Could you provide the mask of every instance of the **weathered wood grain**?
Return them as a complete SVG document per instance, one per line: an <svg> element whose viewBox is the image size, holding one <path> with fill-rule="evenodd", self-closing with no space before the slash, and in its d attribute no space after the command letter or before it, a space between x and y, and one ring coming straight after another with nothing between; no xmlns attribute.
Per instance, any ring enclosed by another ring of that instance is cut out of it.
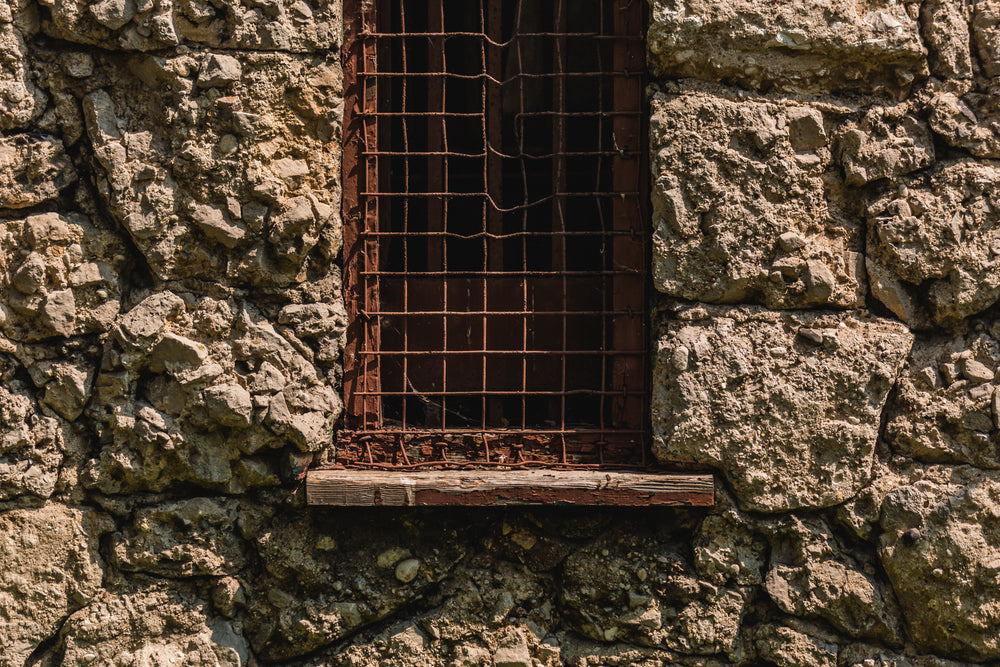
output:
<svg viewBox="0 0 1000 667"><path fill-rule="evenodd" d="M308 505L371 506L465 505L470 506L537 504L648 506L653 505L708 506L714 504L714 481L711 474L649 473L599 471L533 470L420 471L416 472L317 469L307 472L306 490Z"/></svg>

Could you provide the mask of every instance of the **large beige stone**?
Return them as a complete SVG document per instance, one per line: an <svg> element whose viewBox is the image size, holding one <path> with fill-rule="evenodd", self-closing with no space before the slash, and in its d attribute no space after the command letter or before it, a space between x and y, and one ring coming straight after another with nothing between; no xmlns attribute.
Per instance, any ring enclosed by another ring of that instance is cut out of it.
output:
<svg viewBox="0 0 1000 667"><path fill-rule="evenodd" d="M113 216L126 230L156 277L162 280L193 278L223 280L235 285L286 286L300 279L307 267L315 273L328 273L340 248L340 126L343 102L340 66L336 57L259 53L198 53L171 56L113 55L96 58L95 74L84 82L63 83L81 100L87 130L99 168L99 190Z"/></svg>
<svg viewBox="0 0 1000 667"><path fill-rule="evenodd" d="M39 644L56 634L62 621L70 614L91 602L98 595L103 574L101 557L98 550L101 533L113 527L110 521L91 511L57 504L48 504L41 508L0 512L0 610L0 667L21 667Z"/></svg>
<svg viewBox="0 0 1000 667"><path fill-rule="evenodd" d="M710 466L726 477L743 508L770 512L840 504L858 492L869 479L882 407L910 348L913 336L899 323L858 314L811 311L770 312L756 307L717 307L685 306L658 321L653 383L652 414L655 454L660 462Z"/></svg>
<svg viewBox="0 0 1000 667"><path fill-rule="evenodd" d="M828 92L842 90L901 94L917 79L927 76L927 65L917 23L900 0L863 4L848 0L795 0L783 2L764 0L653 0L648 42L650 68L656 76L689 77L732 83L752 90L772 88L788 92Z"/></svg>
<svg viewBox="0 0 1000 667"><path fill-rule="evenodd" d="M0 387L0 501L25 500L37 501L51 497L60 487L60 482L68 483L75 463L74 458L79 457L86 446L83 438L65 421L57 417L43 414L29 387L20 380L13 380Z"/></svg>
<svg viewBox="0 0 1000 667"><path fill-rule="evenodd" d="M823 618L840 632L853 638L874 640L898 647L903 641L898 608L890 591L878 575L871 558L860 554L856 556L839 541L828 523L819 518L790 515L765 523L765 532L771 546L770 566L763 587L773 603L783 612L793 617Z"/></svg>
<svg viewBox="0 0 1000 667"><path fill-rule="evenodd" d="M0 101L0 130L8 130L23 128L43 113L47 100L45 94L36 86L32 76L27 41L33 37L38 27L38 12L33 3L23 0L3 0L0 4Z"/></svg>
<svg viewBox="0 0 1000 667"><path fill-rule="evenodd" d="M913 287L917 302L937 325L954 325L962 319L986 309L1000 299L1000 263L995 260L1000 251L1000 203L995 185L1000 177L1000 169L993 162L966 160L939 163L926 172L902 178L896 187L871 202L868 208L868 257L903 284ZM915 315L912 322L915 326L926 325L922 317ZM904 311L895 313L902 318L906 315Z"/></svg>
<svg viewBox="0 0 1000 667"><path fill-rule="evenodd" d="M337 367L346 317L341 306L314 307L313 316L277 329L254 304L244 300L203 297L166 291L153 293L118 319L86 414L98 427L102 447L86 470L86 483L106 493L160 491L181 483L231 493L281 483L281 451L316 452L330 444L329 424L340 414L341 400L326 376ZM303 298L303 293L289 290L284 298Z"/></svg>
<svg viewBox="0 0 1000 667"><path fill-rule="evenodd" d="M1000 159L1000 133L998 133L998 121L1000 117L995 107L995 98L992 94L975 91L969 92L961 96L950 90L945 89L933 95L927 103L930 126L949 146L965 150L975 157Z"/></svg>
<svg viewBox="0 0 1000 667"><path fill-rule="evenodd" d="M240 531L255 549L263 570L249 583L246 634L258 658L269 661L286 660L312 653L358 632L430 594L450 573L469 550L468 523L430 514L423 517L386 516L359 524L351 521L331 520L334 515L313 510L297 511L274 503L255 505L243 504L239 520ZM404 583L395 574L398 564L413 557L421 561L418 575Z"/></svg>
<svg viewBox="0 0 1000 667"><path fill-rule="evenodd" d="M812 105L759 98L746 99L730 94L679 90L676 94L654 94L650 127L653 187L653 275L656 288L671 296L713 303L761 302L772 308L827 306L850 308L863 306L865 291L861 230L857 220L844 206L843 182L833 162L828 134L847 110L831 105Z"/></svg>
<svg viewBox="0 0 1000 667"><path fill-rule="evenodd" d="M991 320L973 321L973 330L963 335L936 335L920 339L914 344L907 372L902 375L892 402L887 408L888 420L886 438L896 452L921 461L967 463L984 468L1000 468L997 444L1000 439L1000 392L996 372L1000 367L1000 327Z"/></svg>
<svg viewBox="0 0 1000 667"><path fill-rule="evenodd" d="M963 660L994 661L1000 658L1000 602L996 593L1000 585L1000 482L996 475L957 469L950 480L935 481L927 480L896 488L886 496L882 506L882 533L879 550L882 562L903 612L909 636L918 649Z"/></svg>
<svg viewBox="0 0 1000 667"><path fill-rule="evenodd" d="M68 186L77 180L77 173L63 147L62 141L52 136L40 137L27 134L20 134L7 137L0 137L0 208L21 208L35 206L55 198Z"/></svg>
<svg viewBox="0 0 1000 667"><path fill-rule="evenodd" d="M107 332L119 312L121 291L119 275L126 265L126 246L117 235L83 215L76 213L62 214L51 212L31 215L23 219L0 220L0 302L4 307L0 315L0 332L17 341L31 341Z"/></svg>
<svg viewBox="0 0 1000 667"><path fill-rule="evenodd" d="M228 0L214 3L166 0L147 2L128 0L102 0L92 3L81 0L40 0L48 11L49 18L42 22L42 30L50 36L78 43L94 45L109 50L129 50L152 51L185 44L214 47L268 51L313 52L339 48L341 36L341 2L336 0L277 0L270 2L247 2L243 0Z"/></svg>

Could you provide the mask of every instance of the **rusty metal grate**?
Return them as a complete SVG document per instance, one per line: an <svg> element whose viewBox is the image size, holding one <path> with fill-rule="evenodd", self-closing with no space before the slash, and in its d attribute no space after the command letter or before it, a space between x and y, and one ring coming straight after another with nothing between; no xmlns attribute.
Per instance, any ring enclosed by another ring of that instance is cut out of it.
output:
<svg viewBox="0 0 1000 667"><path fill-rule="evenodd" d="M345 282L350 320L345 362L346 422L338 437L338 463L364 467L645 465L647 453L646 160L644 152L644 9L642 0L479 0L349 0L345 5L345 82L347 90L344 166Z"/></svg>

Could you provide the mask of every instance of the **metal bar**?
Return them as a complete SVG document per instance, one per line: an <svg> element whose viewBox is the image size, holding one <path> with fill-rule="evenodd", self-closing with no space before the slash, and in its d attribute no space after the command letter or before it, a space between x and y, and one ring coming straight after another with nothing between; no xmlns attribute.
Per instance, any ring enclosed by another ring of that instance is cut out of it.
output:
<svg viewBox="0 0 1000 667"><path fill-rule="evenodd" d="M567 156L566 118L560 114L566 111L566 78L555 78L553 82L553 107L556 115L552 117L552 131L553 151L556 155L552 165L553 172L554 214L553 231L566 233L566 222ZM566 428L567 405L567 371L568 323L566 315L562 315L561 322L560 386L561 390L558 409L550 402L550 419L557 421L562 429ZM561 294L562 312L567 310L568 289L566 273L567 268L567 250L564 236L554 235L552 239L552 269L560 271L562 286ZM566 73L569 67L567 52L568 41L565 34L553 37L553 72ZM568 17L566 0L555 0L553 11L554 29L559 33L564 33L568 30Z"/></svg>
<svg viewBox="0 0 1000 667"><path fill-rule="evenodd" d="M426 128L428 149L427 172L427 190L431 192L449 191L445 184L448 153L435 150L443 146L447 152L445 120L439 115L446 109L444 76L446 72L445 51L444 23L443 13L444 9L442 0L427 0L427 32L436 33L427 39L427 67L430 77L427 81L427 109L429 114ZM431 234L445 230L445 216L444 199L424 194L427 199L427 231ZM428 266L433 270L440 270L443 266L443 241L435 236L427 236ZM415 157L421 154L412 152Z"/></svg>
<svg viewBox="0 0 1000 667"><path fill-rule="evenodd" d="M642 111L642 79L617 75L614 80L614 98L618 109L635 111L636 118L616 117L613 122L613 143L616 149L631 151L645 145L640 118ZM622 397L612 403L612 428L646 422L644 401L629 398L629 389L646 388L644 365L629 357L619 356L613 362L613 387L621 390ZM645 258L644 239L645 210L641 202L636 203L613 200L613 225L615 229L633 231L633 241L618 236L612 243L614 266L643 267ZM645 312L645 278L616 276L613 282L613 307L616 311L627 310L637 313ZM613 189L639 190L647 166L635 157L626 155L614 158L613 171ZM616 7L614 14L615 34L629 34L642 30L643 8L640 0L614 0ZM640 74L644 71L644 52L633 43L620 41L614 45L613 71ZM646 338L642 322L637 326L635 318L613 318L612 348L641 346Z"/></svg>
<svg viewBox="0 0 1000 667"><path fill-rule="evenodd" d="M365 117L365 110L378 103L377 91L366 75L377 65L376 54L370 51L366 42L358 36L374 18L372 5L361 0L345 0L345 7L351 20L345 22L345 47L342 53L345 88L350 104L345 105L344 124L344 150L342 160L342 179L345 186L342 203L344 219L348 222L344 231L345 289L349 321L348 341L345 347L345 391L348 399L346 412L348 423L365 425L373 416L377 421L377 412L372 413L371 400L359 395L358 391L377 381L377 360L362 360L358 355L371 340L367 323L358 316L360 307L367 303L371 295L370 283L362 273L372 259L372 250L364 234L373 216L377 216L377 202L359 199L354 193L363 191L376 174L370 160L363 156L365 146L372 145L377 138L375 122Z"/></svg>

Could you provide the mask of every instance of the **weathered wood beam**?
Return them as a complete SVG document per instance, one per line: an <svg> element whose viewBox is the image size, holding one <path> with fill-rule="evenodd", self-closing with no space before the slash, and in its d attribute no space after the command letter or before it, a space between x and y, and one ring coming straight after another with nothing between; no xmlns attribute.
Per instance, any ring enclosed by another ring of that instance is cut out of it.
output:
<svg viewBox="0 0 1000 667"><path fill-rule="evenodd" d="M422 506L567 505L644 506L711 506L714 502L714 482L712 474L644 473L600 471L530 470L418 471L420 472L317 469L307 472L306 489L308 505L353 506Z"/></svg>

